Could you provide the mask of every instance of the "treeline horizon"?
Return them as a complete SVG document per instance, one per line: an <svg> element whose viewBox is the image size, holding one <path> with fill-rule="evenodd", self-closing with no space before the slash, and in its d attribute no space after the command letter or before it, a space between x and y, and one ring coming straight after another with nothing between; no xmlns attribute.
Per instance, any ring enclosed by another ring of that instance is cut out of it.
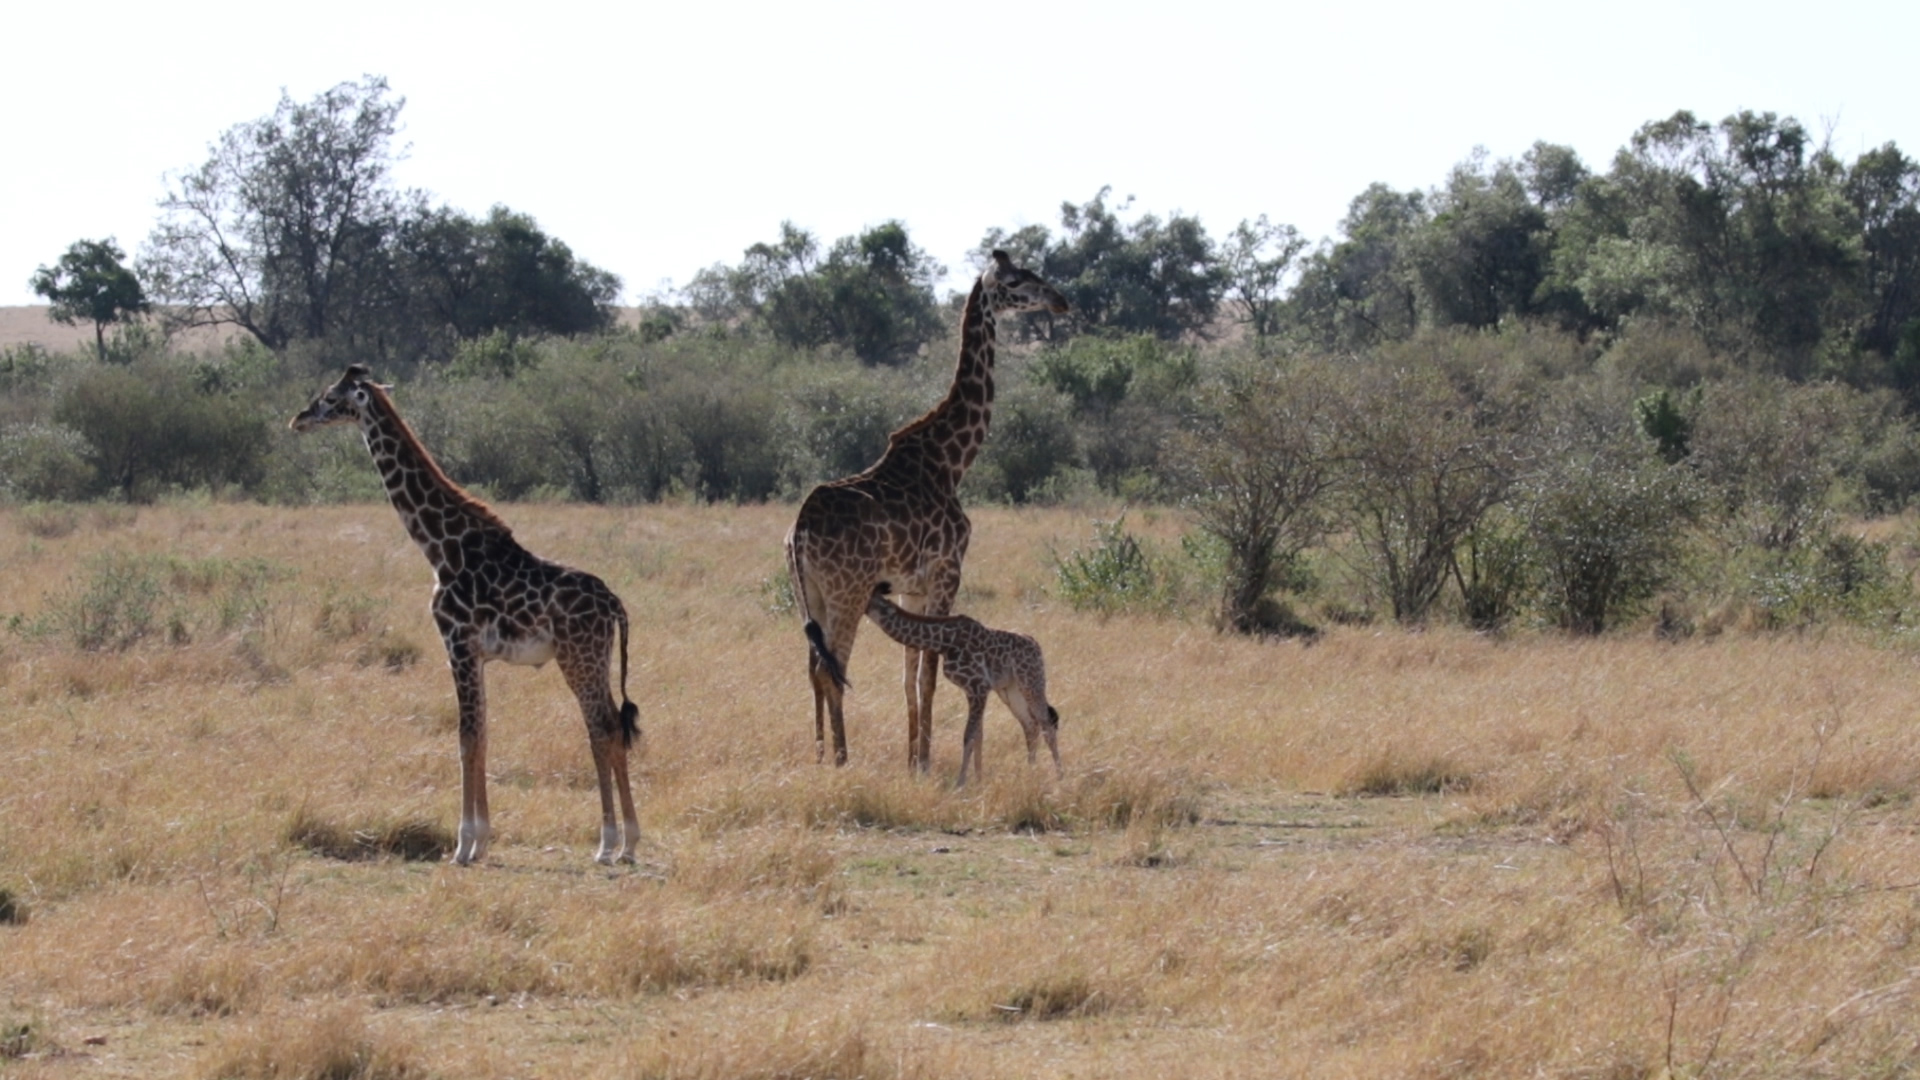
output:
<svg viewBox="0 0 1920 1080"><path fill-rule="evenodd" d="M1110 521L1084 550L1062 554L1058 595L1076 604L1198 613L1241 632L1300 633L1335 622L1451 620L1486 629L1530 621L1590 634L1648 618L1673 635L1841 618L1896 631L1906 623L1911 542L1862 539L1845 521L1906 510L1920 490L1920 166L1891 144L1844 163L1793 120L1746 112L1709 125L1683 113L1643 126L1603 172L1544 142L1511 161L1473 154L1427 191L1372 186L1353 200L1338 236L1312 246L1291 227L1258 217L1215 239L1192 216L1129 215L1105 191L1062 207L1059 225L985 230L977 254L1003 247L1069 296L1071 313L1006 321L992 434L962 493L972 501L1169 506L1192 524L1186 543L1164 551ZM304 272L293 225L326 158L328 124L359 132L360 194L381 191L383 143L399 107L372 78L230 131L231 159L200 171L206 192L243 177L259 205L198 239L177 206L131 269L96 244L45 274L75 322L95 321L93 350L0 350L0 498L16 503L105 499L139 502L186 492L294 504L382 497L358 440L282 437L286 417L347 362L370 362L451 476L489 498L626 503L787 499L873 463L891 431L938 401L952 372L960 297L935 295L944 272L896 221L827 243L794 223L616 325L617 282L505 207L481 222L413 196L361 201L397 211L370 223L338 217L335 280ZM256 303L238 338L195 353L169 346L169 330L231 315L209 292L181 293L186 268L218 264ZM90 257L102 288L87 307Z"/></svg>

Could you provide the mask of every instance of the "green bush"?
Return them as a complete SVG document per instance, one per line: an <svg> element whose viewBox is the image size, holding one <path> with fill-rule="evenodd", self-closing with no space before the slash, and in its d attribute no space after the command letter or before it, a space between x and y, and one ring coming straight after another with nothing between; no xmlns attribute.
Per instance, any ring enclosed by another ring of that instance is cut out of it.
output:
<svg viewBox="0 0 1920 1080"><path fill-rule="evenodd" d="M1164 609L1170 598L1173 583L1140 539L1126 529L1124 515L1109 522L1095 522L1092 546L1053 556L1056 594L1076 610L1108 613Z"/></svg>
<svg viewBox="0 0 1920 1080"><path fill-rule="evenodd" d="M65 596L54 601L53 617L62 634L75 646L88 651L123 650L153 633L167 616L167 591L161 577L159 559L109 551L89 560L85 578L72 586Z"/></svg>
<svg viewBox="0 0 1920 1080"><path fill-rule="evenodd" d="M58 424L26 423L0 433L0 497L21 501L75 500L84 498L94 487L97 473L89 458L93 450L79 432Z"/></svg>
<svg viewBox="0 0 1920 1080"><path fill-rule="evenodd" d="M1686 472L1650 459L1630 447L1587 455L1567 455L1554 458L1523 486L1527 522L1540 572L1544 601L1557 624L1576 633L1597 634L1629 615L1673 574L1695 501Z"/></svg>
<svg viewBox="0 0 1920 1080"><path fill-rule="evenodd" d="M170 487L192 488L251 487L261 479L270 434L264 417L241 397L198 389L181 364L141 361L128 366L91 367L74 380L58 398L53 415L59 423L79 433L89 448L88 459L105 486L127 500L148 501Z"/></svg>

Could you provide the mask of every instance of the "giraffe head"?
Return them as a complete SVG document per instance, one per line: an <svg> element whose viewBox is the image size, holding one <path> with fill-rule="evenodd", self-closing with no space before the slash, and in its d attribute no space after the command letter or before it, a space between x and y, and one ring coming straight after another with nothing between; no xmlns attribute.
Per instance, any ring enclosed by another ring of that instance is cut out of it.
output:
<svg viewBox="0 0 1920 1080"><path fill-rule="evenodd" d="M1035 273L1015 265L1006 251L996 249L991 252L991 261L980 277L990 308L997 313L1010 313L1034 311L1046 311L1056 314L1066 313L1070 306L1063 295Z"/></svg>
<svg viewBox="0 0 1920 1080"><path fill-rule="evenodd" d="M320 393L307 408L292 418L289 425L292 430L303 433L339 423L359 422L366 413L375 389L387 389L371 381L370 368L357 363L348 367L340 380Z"/></svg>

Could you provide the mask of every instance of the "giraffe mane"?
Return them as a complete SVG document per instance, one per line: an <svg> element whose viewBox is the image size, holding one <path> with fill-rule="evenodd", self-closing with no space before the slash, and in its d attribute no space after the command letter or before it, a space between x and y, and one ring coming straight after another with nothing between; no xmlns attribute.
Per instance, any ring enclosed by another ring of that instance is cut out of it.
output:
<svg viewBox="0 0 1920 1080"><path fill-rule="evenodd" d="M954 402L954 396L959 392L956 386L949 393L922 415L890 433L888 440L888 454L908 439L930 427ZM984 307L984 278L977 279L964 308L962 337L963 347L966 339L964 325L970 320L979 320Z"/></svg>
<svg viewBox="0 0 1920 1080"><path fill-rule="evenodd" d="M472 514L486 524L510 535L512 530L490 505L473 495L447 475L436 459L425 447L392 400L383 386L368 379L362 382L376 406L381 409L391 418L400 438L425 466L429 474L429 478L443 489L458 507Z"/></svg>

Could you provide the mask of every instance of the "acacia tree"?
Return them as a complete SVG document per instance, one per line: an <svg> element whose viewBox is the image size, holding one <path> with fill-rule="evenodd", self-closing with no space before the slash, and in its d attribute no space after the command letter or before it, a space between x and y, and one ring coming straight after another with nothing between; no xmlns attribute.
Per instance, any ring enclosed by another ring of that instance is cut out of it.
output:
<svg viewBox="0 0 1920 1080"><path fill-rule="evenodd" d="M1180 434L1172 449L1173 470L1201 529L1221 543L1226 555L1218 620L1222 627L1250 634L1273 628L1261 609L1278 573L1325 533L1331 509L1328 497L1344 472L1338 445L1338 419L1346 410L1340 374L1321 361L1301 359L1272 365L1260 361L1227 370L1201 394L1200 426Z"/></svg>
<svg viewBox="0 0 1920 1080"><path fill-rule="evenodd" d="M342 83L301 104L283 93L273 115L229 128L212 147L207 163L176 179L161 202L162 218L148 240L141 266L155 293L192 324L234 323L274 350L298 338L324 338L336 330L351 330L356 307L376 302L386 242L400 217L404 198L387 183L394 156L389 146L404 99L390 98L386 79L368 75L358 83Z"/></svg>
<svg viewBox="0 0 1920 1080"><path fill-rule="evenodd" d="M1496 402L1475 402L1437 366L1401 367L1374 360L1355 371L1352 405L1341 417L1341 442L1351 462L1343 489L1346 523L1371 561L1363 570L1388 601L1398 622L1421 622L1446 585L1459 546L1490 509L1504 498L1515 474L1516 440L1503 424L1511 420Z"/></svg>
<svg viewBox="0 0 1920 1080"><path fill-rule="evenodd" d="M49 319L70 326L83 319L94 323L97 355L104 362L107 358L104 337L105 326L147 313L152 308L137 277L123 262L125 255L112 237L102 241L76 240L52 267L40 266L29 281L34 292L50 302Z"/></svg>

